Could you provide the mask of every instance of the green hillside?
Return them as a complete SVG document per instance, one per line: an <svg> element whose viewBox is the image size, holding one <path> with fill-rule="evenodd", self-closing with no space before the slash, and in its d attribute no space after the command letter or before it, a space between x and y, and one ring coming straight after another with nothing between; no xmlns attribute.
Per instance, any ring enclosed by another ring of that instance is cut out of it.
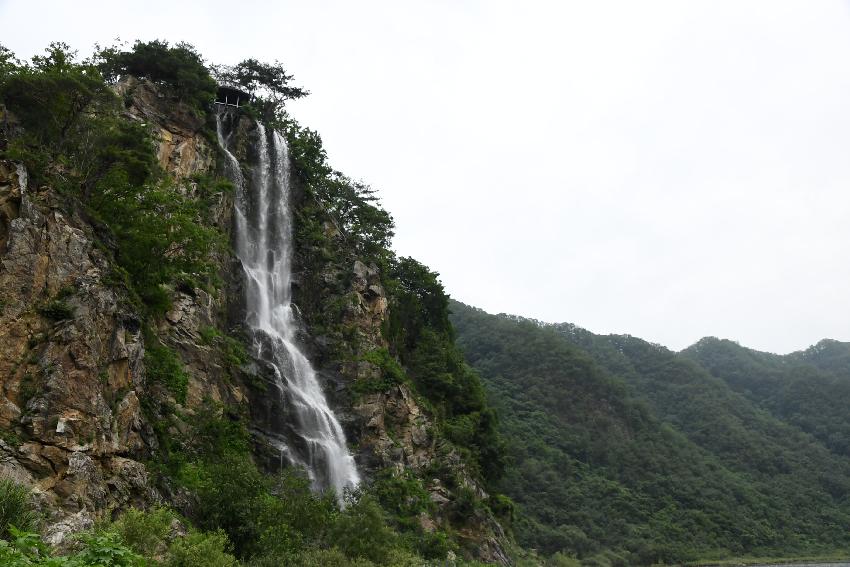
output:
<svg viewBox="0 0 850 567"><path fill-rule="evenodd" d="M682 354L699 363L715 376L726 382L731 388L776 417L789 423L817 438L825 447L837 454L850 457L850 415L847 410L847 402L850 398L850 344L829 340L824 340L804 351L784 356L763 353L742 347L732 341L706 338L685 350Z"/></svg>
<svg viewBox="0 0 850 567"><path fill-rule="evenodd" d="M850 462L790 420L786 421L699 363L691 353L679 354L630 336L599 336L571 325L550 325L511 316L495 316L454 302L452 320L469 363L480 372L500 416L501 427L513 460L502 489L518 503L520 515L514 527L521 544L545 554L560 552L582 559L583 564L626 565L745 555L790 556L836 550L848 544L850 477ZM841 356L830 355L826 364L840 366ZM776 358L758 353L768 367Z"/></svg>

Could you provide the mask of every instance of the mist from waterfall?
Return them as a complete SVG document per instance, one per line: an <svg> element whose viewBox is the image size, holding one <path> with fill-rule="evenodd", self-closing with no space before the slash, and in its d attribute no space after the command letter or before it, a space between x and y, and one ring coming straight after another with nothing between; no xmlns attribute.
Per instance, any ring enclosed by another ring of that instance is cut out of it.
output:
<svg viewBox="0 0 850 567"><path fill-rule="evenodd" d="M360 481L354 460L348 450L343 430L328 404L311 364L298 345L297 336L299 326L291 299L292 261L292 216L290 206L289 151L285 139L276 131L267 132L263 124L257 123L256 162L250 184L246 182L238 161L228 148L229 140L223 132L222 113L216 115L218 141L226 157L227 174L236 186L236 203L234 217L235 252L242 265L245 277L246 323L252 334L252 357L267 363L273 369L276 394L280 396L281 405L289 410L294 418L292 428L298 438L295 444L288 442L283 434L270 440L281 450L281 458L306 469L315 490L332 488L340 498L346 488L356 487Z"/></svg>

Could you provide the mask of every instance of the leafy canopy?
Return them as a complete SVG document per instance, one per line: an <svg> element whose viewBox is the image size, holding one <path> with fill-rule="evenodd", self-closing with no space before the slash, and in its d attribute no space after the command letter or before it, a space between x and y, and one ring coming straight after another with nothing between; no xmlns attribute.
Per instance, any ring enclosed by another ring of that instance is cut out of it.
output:
<svg viewBox="0 0 850 567"><path fill-rule="evenodd" d="M232 66L221 65L214 67L214 73L219 82L229 85L239 87L251 94L251 105L257 110L264 121L272 123L283 120L285 116L284 107L286 100L301 98L310 94L305 90L290 84L294 76L287 73L280 62L266 63L250 58Z"/></svg>
<svg viewBox="0 0 850 567"><path fill-rule="evenodd" d="M114 46L98 49L96 56L97 66L107 80L114 81L127 75L139 78L145 78L167 89L181 101L186 102L198 110L204 109L214 100L217 86L201 56L191 44L181 42L171 47L168 42L161 40L154 40L149 42L136 41L130 49L124 49L124 46Z"/></svg>

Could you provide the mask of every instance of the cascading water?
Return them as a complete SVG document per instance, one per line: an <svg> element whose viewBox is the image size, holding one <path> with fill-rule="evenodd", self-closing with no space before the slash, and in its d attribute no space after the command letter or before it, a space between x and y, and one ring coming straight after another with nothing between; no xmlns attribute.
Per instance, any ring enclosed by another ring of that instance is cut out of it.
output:
<svg viewBox="0 0 850 567"><path fill-rule="evenodd" d="M310 362L298 346L296 336L298 327L291 300L292 219L289 204L289 162L288 147L283 137L274 130L269 136L262 124L257 123L258 142L255 148L257 160L251 183L247 184L236 158L229 150L222 123L222 112L216 115L218 141L226 156L228 174L236 186L236 200L234 229L236 254L244 269L247 323L253 337L253 357L264 362L273 370L275 384L281 403L291 408L294 419L291 429L298 438L294 447L283 434L272 440L281 452L281 458L306 468L314 489L321 490L332 487L340 498L346 489L358 486L359 477L353 458L348 452L344 432L328 404Z"/></svg>

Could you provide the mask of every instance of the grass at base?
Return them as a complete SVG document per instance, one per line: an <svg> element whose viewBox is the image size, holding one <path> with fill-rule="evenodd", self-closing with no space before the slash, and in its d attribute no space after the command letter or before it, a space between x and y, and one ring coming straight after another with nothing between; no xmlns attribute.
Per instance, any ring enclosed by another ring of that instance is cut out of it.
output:
<svg viewBox="0 0 850 567"><path fill-rule="evenodd" d="M845 551L831 554L815 555L795 557L746 557L717 560L702 560L685 563L685 567L725 567L770 564L776 564L825 563L850 562L850 554Z"/></svg>

